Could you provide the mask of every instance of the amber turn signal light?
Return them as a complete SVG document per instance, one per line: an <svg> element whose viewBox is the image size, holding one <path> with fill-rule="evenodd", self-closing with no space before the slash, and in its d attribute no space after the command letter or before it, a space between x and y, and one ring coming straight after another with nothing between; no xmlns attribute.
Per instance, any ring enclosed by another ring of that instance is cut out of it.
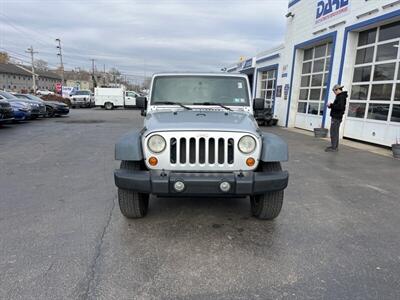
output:
<svg viewBox="0 0 400 300"><path fill-rule="evenodd" d="M149 164L152 166L156 166L158 163L158 159L156 157L152 156L148 159Z"/></svg>
<svg viewBox="0 0 400 300"><path fill-rule="evenodd" d="M255 165L255 159L251 157L250 157L246 159L246 164L250 167L251 167Z"/></svg>

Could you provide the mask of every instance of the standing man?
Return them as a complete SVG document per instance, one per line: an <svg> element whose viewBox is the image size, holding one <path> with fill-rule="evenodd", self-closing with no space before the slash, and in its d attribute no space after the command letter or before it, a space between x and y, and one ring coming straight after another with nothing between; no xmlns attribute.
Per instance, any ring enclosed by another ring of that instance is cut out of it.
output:
<svg viewBox="0 0 400 300"><path fill-rule="evenodd" d="M338 152L339 136L339 130L345 110L346 106L346 100L348 96L347 92L343 90L343 86L338 84L334 84L333 91L336 97L333 103L328 103L328 108L331 109L330 115L331 117L330 135L331 137L331 146L325 149L326 152Z"/></svg>

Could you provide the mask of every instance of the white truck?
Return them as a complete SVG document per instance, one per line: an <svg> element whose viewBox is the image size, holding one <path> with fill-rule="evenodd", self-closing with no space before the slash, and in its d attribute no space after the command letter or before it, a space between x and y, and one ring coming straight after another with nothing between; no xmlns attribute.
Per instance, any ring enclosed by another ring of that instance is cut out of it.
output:
<svg viewBox="0 0 400 300"><path fill-rule="evenodd" d="M95 106L102 107L108 110L113 109L117 107L136 107L136 97L140 96L139 94L133 91L127 91L123 88L105 88L95 88L94 96L95 100Z"/></svg>

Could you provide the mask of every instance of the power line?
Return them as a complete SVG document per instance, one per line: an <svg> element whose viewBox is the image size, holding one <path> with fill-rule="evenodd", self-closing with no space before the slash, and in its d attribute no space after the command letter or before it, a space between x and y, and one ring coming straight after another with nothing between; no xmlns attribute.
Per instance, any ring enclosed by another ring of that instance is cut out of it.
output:
<svg viewBox="0 0 400 300"><path fill-rule="evenodd" d="M26 59L29 59L30 61L30 56L4 48L5 47L0 47L3 51L7 52L7 53L9 57L22 62L26 64L31 64L31 62ZM48 66L53 68L57 68L57 66L53 64L49 63L46 60L46 62Z"/></svg>
<svg viewBox="0 0 400 300"><path fill-rule="evenodd" d="M27 38L36 43L38 43L46 46L47 48L50 44L50 42L46 41L46 42L40 38L39 37L39 33L36 33L36 38L33 38L32 36L33 34L31 33L35 33L32 29L28 30L21 26L17 26L11 22L6 20L5 18L7 18L6 16L0 13L0 16L3 17L3 22L5 23L12 28L21 35L25 39Z"/></svg>
<svg viewBox="0 0 400 300"><path fill-rule="evenodd" d="M16 55L27 58L31 58L27 55L18 53L11 50L7 49L3 47L0 47L1 50L2 48L2 50L7 52L8 53L12 53L10 54Z"/></svg>

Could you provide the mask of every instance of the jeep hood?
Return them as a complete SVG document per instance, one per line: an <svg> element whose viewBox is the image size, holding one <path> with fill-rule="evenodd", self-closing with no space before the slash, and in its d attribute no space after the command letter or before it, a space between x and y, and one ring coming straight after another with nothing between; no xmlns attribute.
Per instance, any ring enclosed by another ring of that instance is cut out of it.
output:
<svg viewBox="0 0 400 300"><path fill-rule="evenodd" d="M147 115L144 124L144 126L148 133L159 131L219 131L244 132L255 133L259 131L257 124L253 116L246 112L224 111L191 110L193 111L183 110L179 110L177 111L168 111L152 112Z"/></svg>

